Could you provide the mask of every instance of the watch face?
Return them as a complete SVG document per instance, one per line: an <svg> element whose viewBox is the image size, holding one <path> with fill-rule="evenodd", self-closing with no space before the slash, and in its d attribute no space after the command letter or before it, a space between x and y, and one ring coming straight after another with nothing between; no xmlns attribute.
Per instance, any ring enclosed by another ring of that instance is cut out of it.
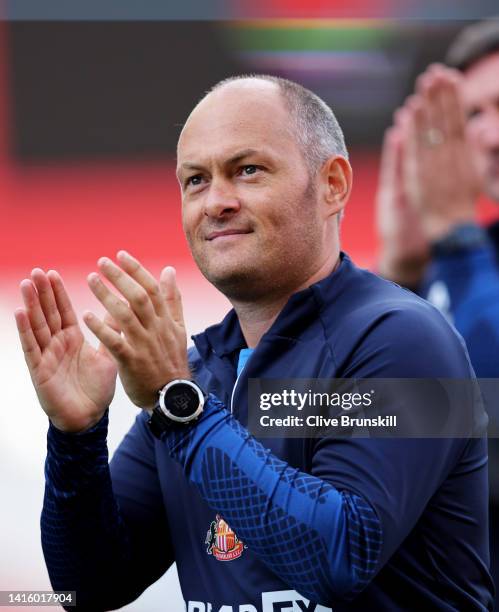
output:
<svg viewBox="0 0 499 612"><path fill-rule="evenodd" d="M183 419L192 416L198 410L200 403L200 399L196 390L190 385L183 383L177 383L167 390L164 397L164 402L166 407L173 416Z"/></svg>

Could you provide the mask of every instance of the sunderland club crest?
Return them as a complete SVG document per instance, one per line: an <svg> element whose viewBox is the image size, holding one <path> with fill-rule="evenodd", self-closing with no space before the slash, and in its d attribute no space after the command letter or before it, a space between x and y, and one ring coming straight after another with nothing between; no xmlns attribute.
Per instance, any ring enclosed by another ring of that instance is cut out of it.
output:
<svg viewBox="0 0 499 612"><path fill-rule="evenodd" d="M212 521L206 536L205 544L207 544L207 553L214 556L218 561L230 561L236 559L241 556L245 546L237 537L235 533L223 519L217 513L215 521Z"/></svg>

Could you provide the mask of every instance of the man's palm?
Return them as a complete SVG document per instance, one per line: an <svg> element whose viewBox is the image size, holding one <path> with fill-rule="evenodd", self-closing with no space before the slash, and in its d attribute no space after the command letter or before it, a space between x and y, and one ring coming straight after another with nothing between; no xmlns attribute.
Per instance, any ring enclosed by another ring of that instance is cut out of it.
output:
<svg viewBox="0 0 499 612"><path fill-rule="evenodd" d="M33 272L33 281L23 281L22 291L26 309L16 311L16 320L27 363L33 383L43 409L58 428L67 431L81 431L90 427L100 419L113 398L116 381L116 366L111 356L102 346L97 350L85 341L61 279L56 273L45 274L39 270Z"/></svg>

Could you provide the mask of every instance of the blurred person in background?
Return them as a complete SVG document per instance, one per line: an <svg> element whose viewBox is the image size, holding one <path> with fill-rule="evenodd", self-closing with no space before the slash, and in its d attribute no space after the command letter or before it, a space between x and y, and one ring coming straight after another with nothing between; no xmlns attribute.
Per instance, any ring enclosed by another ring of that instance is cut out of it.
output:
<svg viewBox="0 0 499 612"><path fill-rule="evenodd" d="M188 350L181 301L172 268L164 269L158 281L126 252L98 260L99 270L119 296L94 272L88 277L89 287L108 312L103 322L90 312L83 319L102 344L96 351L85 342L59 274L38 269L20 284L25 306L15 314L28 367L42 406L50 418L42 531L45 558L54 589L75 591L80 609L113 609L133 600L176 560L188 612L273 612L280 609L329 610L491 609L493 588L488 569L486 442L482 437L467 439L271 438L262 444L248 432L247 378L435 378L470 378L472 370L462 341L433 305L356 266L339 247L339 220L351 192L352 173L341 129L329 107L313 93L290 81L258 75L222 81L200 101L189 117L179 138L177 174L181 186L183 227L195 261L205 276L234 306L222 322L193 337L194 347ZM117 371L131 400L143 410L108 465L106 431ZM412 397L406 397L403 410L417 411ZM396 413L401 404L399 396L386 409Z"/></svg>
<svg viewBox="0 0 499 612"><path fill-rule="evenodd" d="M417 79L415 91L395 113L393 126L387 130L384 141L377 201L378 232L381 240L379 271L385 277L414 290L441 309L452 322L465 340L476 375L480 378L499 378L499 221L484 229L477 221L477 199L482 192L499 204L499 18L474 24L462 30L448 50L446 65L433 64ZM499 578L499 443L492 438L489 443L492 572L497 586ZM497 435L499 423L499 398L497 386L483 381L482 389L491 421L492 435Z"/></svg>

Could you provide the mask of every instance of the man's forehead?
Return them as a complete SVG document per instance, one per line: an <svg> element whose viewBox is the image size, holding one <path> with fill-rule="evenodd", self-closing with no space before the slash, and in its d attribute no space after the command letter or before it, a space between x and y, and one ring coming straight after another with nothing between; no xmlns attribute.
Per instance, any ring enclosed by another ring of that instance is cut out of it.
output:
<svg viewBox="0 0 499 612"><path fill-rule="evenodd" d="M178 144L178 159L196 156L201 147L205 152L218 151L220 155L230 155L240 149L258 149L263 146L274 147L276 142L292 138L290 115L275 84L262 81L256 83L244 82L233 82L209 94L191 113L181 133ZM265 84L263 88L259 87L261 83Z"/></svg>
<svg viewBox="0 0 499 612"><path fill-rule="evenodd" d="M215 126L244 125L245 120L267 122L272 118L286 120L288 113L279 90L275 84L255 79L244 80L231 82L210 93L193 109L186 122L179 138L179 143L185 138L211 125Z"/></svg>

